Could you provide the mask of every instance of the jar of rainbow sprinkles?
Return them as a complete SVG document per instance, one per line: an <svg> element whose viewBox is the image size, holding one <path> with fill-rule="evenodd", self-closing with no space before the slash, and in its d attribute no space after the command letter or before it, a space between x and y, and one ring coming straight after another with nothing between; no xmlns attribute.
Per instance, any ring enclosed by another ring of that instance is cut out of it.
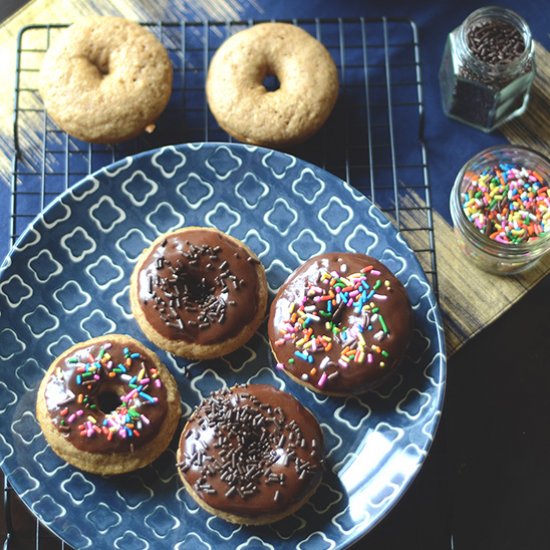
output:
<svg viewBox="0 0 550 550"><path fill-rule="evenodd" d="M498 274L516 274L533 266L550 248L550 161L537 152L521 146L503 145L484 150L468 161L459 172L451 192L450 207L455 231L458 235L463 250L470 259L483 270Z"/></svg>

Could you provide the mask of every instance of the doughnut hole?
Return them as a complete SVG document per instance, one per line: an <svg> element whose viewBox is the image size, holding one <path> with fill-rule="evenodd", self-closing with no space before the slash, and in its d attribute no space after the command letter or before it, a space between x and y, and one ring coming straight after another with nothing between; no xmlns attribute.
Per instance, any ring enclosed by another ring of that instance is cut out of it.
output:
<svg viewBox="0 0 550 550"><path fill-rule="evenodd" d="M107 76L110 72L110 51L106 48L99 48L91 48L89 52L86 56L87 61L96 68L100 76L103 77Z"/></svg>
<svg viewBox="0 0 550 550"><path fill-rule="evenodd" d="M181 296L186 296L191 307L198 307L199 309L207 303L211 303L213 299L217 299L220 294L213 277L209 277L207 273L195 273L188 271L179 283L178 288Z"/></svg>
<svg viewBox="0 0 550 550"><path fill-rule="evenodd" d="M270 71L264 76L262 83L267 92L274 92L280 88L280 83L279 79L276 74L274 74Z"/></svg>
<svg viewBox="0 0 550 550"><path fill-rule="evenodd" d="M121 398L115 391L111 389L106 389L108 390L101 391L97 397L97 406L104 414L108 414L116 410L121 404Z"/></svg>

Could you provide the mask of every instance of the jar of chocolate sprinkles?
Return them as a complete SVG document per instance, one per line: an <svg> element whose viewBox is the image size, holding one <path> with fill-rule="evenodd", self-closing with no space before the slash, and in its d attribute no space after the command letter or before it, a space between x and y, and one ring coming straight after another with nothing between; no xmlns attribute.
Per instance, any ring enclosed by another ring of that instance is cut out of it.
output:
<svg viewBox="0 0 550 550"><path fill-rule="evenodd" d="M519 15L510 10L499 7L492 6L478 9L467 17L465 21L448 35L444 51L439 77L444 111L449 116L488 132L514 117L521 115L527 108L530 88L535 74L534 45L528 25Z"/></svg>

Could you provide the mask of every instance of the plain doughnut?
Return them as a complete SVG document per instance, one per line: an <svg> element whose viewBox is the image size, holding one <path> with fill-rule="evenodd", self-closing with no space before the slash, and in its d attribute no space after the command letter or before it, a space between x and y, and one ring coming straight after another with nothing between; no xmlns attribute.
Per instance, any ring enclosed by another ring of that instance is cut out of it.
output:
<svg viewBox="0 0 550 550"><path fill-rule="evenodd" d="M210 63L206 85L207 100L211 111L220 126L232 136L243 142L271 147L277 147L295 144L307 139L320 129L332 111L338 95L338 76L335 64L326 48L308 33L297 26L283 23L262 23L237 33L226 40L215 53ZM265 76L276 76L280 85L275 91L268 91L264 85Z"/></svg>
<svg viewBox="0 0 550 550"><path fill-rule="evenodd" d="M132 138L145 131L153 131L155 122L166 106L171 95L172 77L172 67L166 50L153 34L138 24L118 17L94 16L85 19L66 28L46 53L40 73L39 90L48 114L58 126L71 135L84 141L102 143L113 143Z"/></svg>

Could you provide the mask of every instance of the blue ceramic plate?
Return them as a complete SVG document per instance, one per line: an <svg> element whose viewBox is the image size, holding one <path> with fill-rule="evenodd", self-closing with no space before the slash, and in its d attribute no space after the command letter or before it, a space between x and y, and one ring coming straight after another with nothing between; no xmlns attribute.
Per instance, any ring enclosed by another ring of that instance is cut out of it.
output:
<svg viewBox="0 0 550 550"><path fill-rule="evenodd" d="M2 267L0 285L0 464L19 495L44 524L75 548L155 549L160 548L215 548L318 549L346 547L374 526L391 508L408 487L426 457L439 420L444 393L445 361L442 323L433 293L413 253L383 214L363 196L333 175L288 155L261 148L222 144L188 144L146 152L123 160L89 176L59 197L23 234ZM48 447L35 418L36 389L51 360L74 343L108 332L122 332L145 341L129 311L128 277L141 250L159 234L185 225L214 226L246 242L265 264L271 295L299 263L322 251L360 251L380 258L406 286L414 309L414 339L407 358L382 387L360 397L336 398L319 396L285 378L275 370L264 325L246 346L221 360L190 364L156 350L177 378L181 392L185 418L209 391L242 382L270 383L295 395L314 412L322 425L327 445L327 470L318 492L299 512L271 526L254 528L232 525L207 514L195 504L180 485L175 465L175 442L154 464L136 473L109 478L85 474L64 463Z"/></svg>

